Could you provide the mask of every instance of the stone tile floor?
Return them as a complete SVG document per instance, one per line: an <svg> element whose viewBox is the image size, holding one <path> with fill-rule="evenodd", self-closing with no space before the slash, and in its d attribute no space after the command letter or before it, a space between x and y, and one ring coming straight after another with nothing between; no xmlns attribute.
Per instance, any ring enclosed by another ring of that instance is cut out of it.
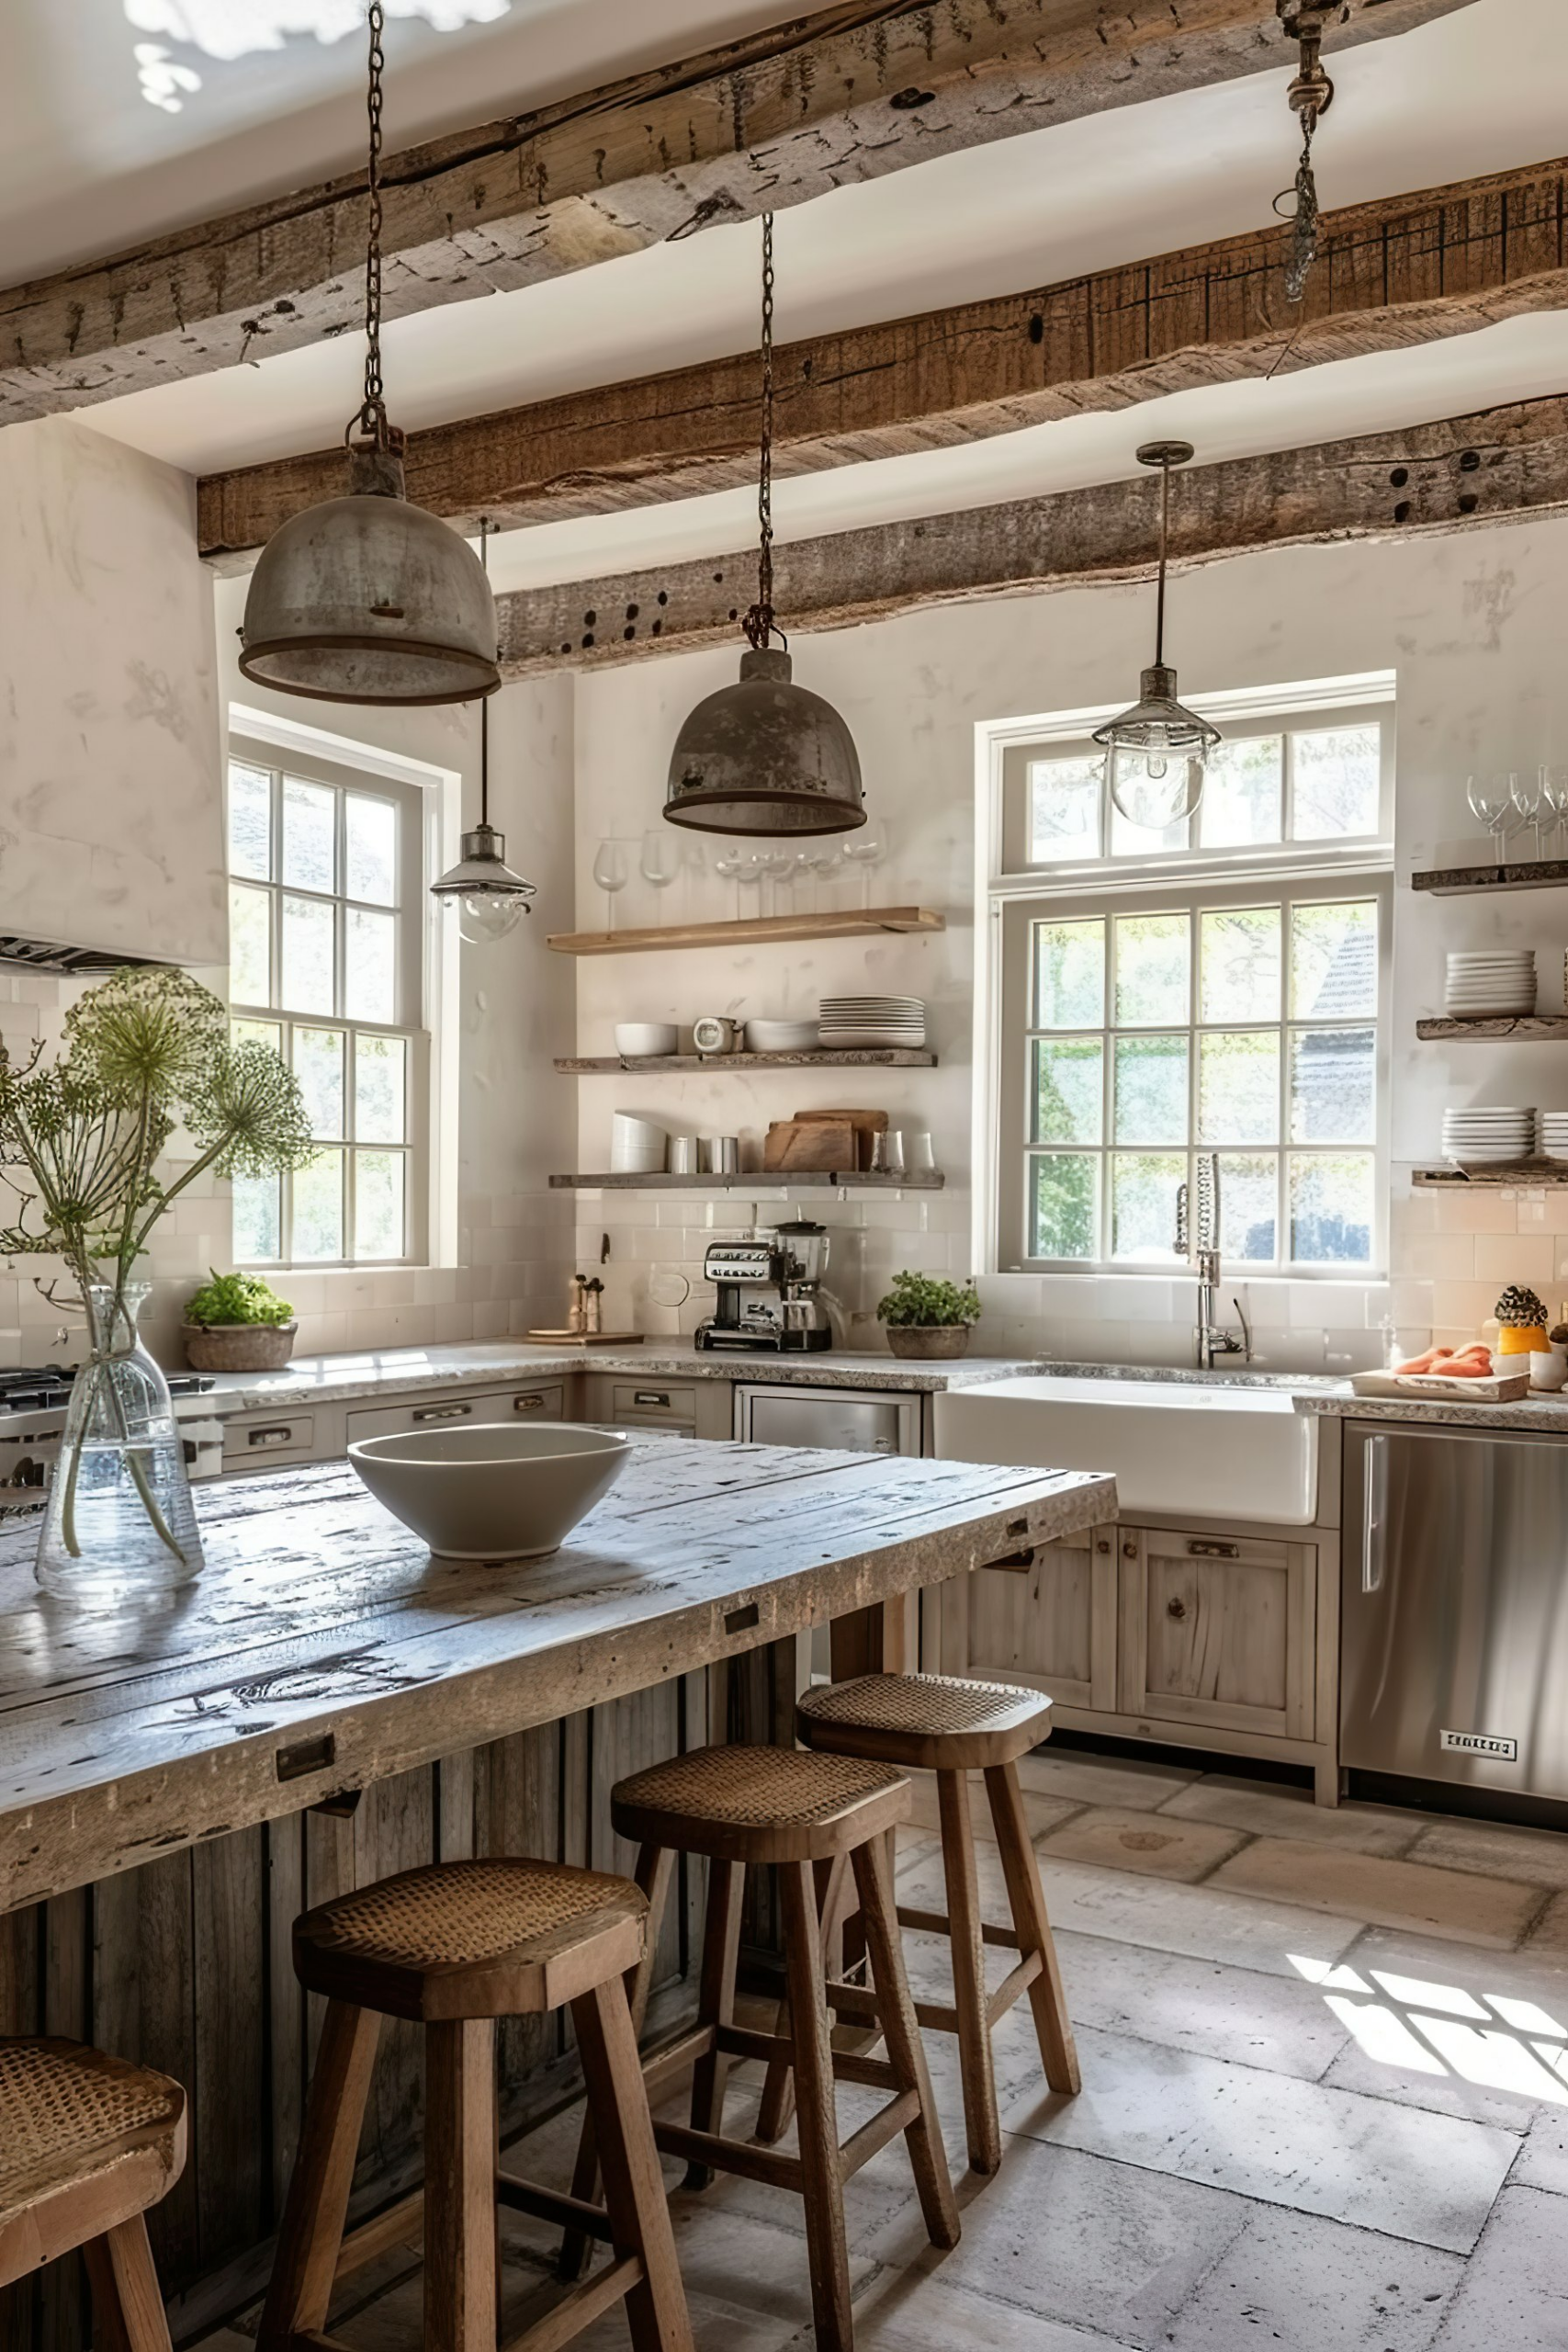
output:
<svg viewBox="0 0 1568 2352"><path fill-rule="evenodd" d="M963 2243L944 2256L927 2246L899 2142L852 2181L846 2198L861 2352L1568 2352L1568 1838L1367 1805L1318 1810L1304 1794L1234 1777L1043 1752L1021 1768L1084 2065L1084 2091L1071 2101L1043 2092L1025 2006L1003 2022L996 2047L1007 2153L993 2182L966 2174L955 2049L937 2036L928 2045L964 2220ZM808 2272L798 2204L783 2191L725 2178L700 2198L677 2188L672 2206L699 2352L811 2352ZM355 2352L418 2352L420 2272L413 2254L395 2254L347 2283L332 2326ZM548 2232L506 2215L504 2341L554 2300ZM927 1793L900 1849L900 1895L918 1907L942 1907L940 1852ZM514 2168L565 2184L577 2129L569 2113L511 2152ZM945 1946L912 1933L906 1949L918 1990L944 1993ZM746 2130L758 2094L757 2069L735 2072L727 2128ZM629 2340L618 2312L580 2339L586 2352L618 2352ZM979 1849L990 1916L1005 1917L995 1848ZM254 2315L211 2342L215 2352L249 2352ZM857 2120L864 2094L842 2089L842 2114Z"/></svg>

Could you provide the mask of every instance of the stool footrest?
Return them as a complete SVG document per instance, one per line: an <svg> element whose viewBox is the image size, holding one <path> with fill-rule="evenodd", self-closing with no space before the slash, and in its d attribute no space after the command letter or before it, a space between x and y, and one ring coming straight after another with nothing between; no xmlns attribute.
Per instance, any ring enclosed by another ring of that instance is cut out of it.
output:
<svg viewBox="0 0 1568 2352"><path fill-rule="evenodd" d="M567 2228L579 2230L608 2245L614 2237L607 2215L601 2208L577 2197L498 2171L494 2183L497 2203Z"/></svg>
<svg viewBox="0 0 1568 2352"><path fill-rule="evenodd" d="M508 2341L502 2352L558 2352L579 2335L598 2317L640 2283L645 2274L643 2261L637 2256L626 2256L581 2283L545 2316Z"/></svg>
<svg viewBox="0 0 1568 2352"><path fill-rule="evenodd" d="M914 2088L897 2094L843 2143L839 2152L840 2180L847 2180L884 2148L891 2140L908 2129L919 2114L919 2098Z"/></svg>
<svg viewBox="0 0 1568 2352"><path fill-rule="evenodd" d="M912 1930L935 1934L951 1939L951 1922L946 1915L899 1905L897 1912L899 1926ZM982 1924L982 1939L987 1945L1016 1951L1021 1949L1020 1937L1015 1929L988 1923Z"/></svg>
<svg viewBox="0 0 1568 2352"><path fill-rule="evenodd" d="M1028 1990L1043 1973L1043 1961L1040 1952L1027 1954L988 1997L987 2007L987 2025L994 2025Z"/></svg>
<svg viewBox="0 0 1568 2352"><path fill-rule="evenodd" d="M705 2170L728 2171L802 2194L802 2172L799 2158L751 2143L739 2142L723 2135L673 2123L655 2121L654 2139L660 2150Z"/></svg>
<svg viewBox="0 0 1568 2352"><path fill-rule="evenodd" d="M423 2236L424 2199L423 2188L412 2192L346 2233L342 2241L334 2269L334 2281L340 2280L398 2244L420 2242Z"/></svg>

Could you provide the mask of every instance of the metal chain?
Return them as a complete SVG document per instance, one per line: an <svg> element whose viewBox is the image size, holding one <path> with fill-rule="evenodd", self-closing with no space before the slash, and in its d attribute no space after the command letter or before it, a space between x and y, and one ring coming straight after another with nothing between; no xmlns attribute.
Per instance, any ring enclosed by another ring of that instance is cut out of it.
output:
<svg viewBox="0 0 1568 2352"><path fill-rule="evenodd" d="M1286 296L1292 304L1301 303L1318 253L1319 209L1312 162L1312 118L1304 120L1304 139L1294 181L1291 246L1284 275Z"/></svg>
<svg viewBox="0 0 1568 2352"><path fill-rule="evenodd" d="M379 447L387 447L389 435L381 371L382 254L383 206L380 177L380 161L383 142L382 123L385 13L383 0L367 0L368 45L367 110L368 139L367 186L368 215L365 286L365 329L367 340L363 402L354 424Z"/></svg>
<svg viewBox="0 0 1568 2352"><path fill-rule="evenodd" d="M766 650L774 633L772 498L774 384L773 335L774 305L773 217L770 210L762 215L761 341L761 381L758 506L760 537L757 599L746 615L741 627L753 650Z"/></svg>
<svg viewBox="0 0 1568 2352"><path fill-rule="evenodd" d="M1303 141L1292 189L1282 192L1274 201L1274 210L1292 220L1292 234L1284 273L1286 296L1292 304L1301 303L1319 251L1319 209L1312 156L1313 136L1334 95L1334 86L1320 60L1324 25L1334 10L1313 0L1278 0L1278 8L1288 36L1299 40L1299 68L1288 92L1289 104L1301 119ZM1282 210L1288 201L1292 208L1288 214Z"/></svg>

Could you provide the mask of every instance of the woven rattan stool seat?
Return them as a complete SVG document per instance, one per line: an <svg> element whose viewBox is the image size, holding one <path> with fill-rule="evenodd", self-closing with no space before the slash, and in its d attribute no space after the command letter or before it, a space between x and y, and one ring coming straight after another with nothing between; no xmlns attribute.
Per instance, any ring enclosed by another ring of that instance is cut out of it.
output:
<svg viewBox="0 0 1568 2352"><path fill-rule="evenodd" d="M294 1947L296 1972L309 1988L389 2014L423 2020L489 2018L548 2011L636 1965L641 1952L648 1910L645 1897L626 1879L545 1862L492 1859L435 1865L388 1878L324 1905L295 1922Z"/></svg>
<svg viewBox="0 0 1568 2352"><path fill-rule="evenodd" d="M0 2224L40 2197L143 2149L158 2148L174 2174L176 2144L183 2153L185 2097L180 2086L164 2075L124 2063L79 2043L57 2040L0 2040Z"/></svg>
<svg viewBox="0 0 1568 2352"><path fill-rule="evenodd" d="M1048 1736L1052 1702L1043 1692L1031 1689L932 1675L871 1674L814 1689L802 1697L797 1707L798 1736L811 1747L836 1755L875 1758L907 1769L980 1770L1016 1760Z"/></svg>
<svg viewBox="0 0 1568 2352"><path fill-rule="evenodd" d="M811 1755L786 1748L735 1746L694 1750L617 1783L612 1793L612 1820L619 1834L647 1844L751 1864L822 1860L851 1849L908 1815L911 1801L910 1785L898 1771L854 1758Z"/></svg>

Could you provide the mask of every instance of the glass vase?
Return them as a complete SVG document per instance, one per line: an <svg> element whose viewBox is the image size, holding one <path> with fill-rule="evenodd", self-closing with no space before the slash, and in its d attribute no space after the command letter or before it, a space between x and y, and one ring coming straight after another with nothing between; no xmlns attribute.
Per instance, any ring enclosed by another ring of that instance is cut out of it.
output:
<svg viewBox="0 0 1568 2352"><path fill-rule="evenodd" d="M138 1336L137 1317L148 1290L143 1284L92 1285L86 1298L89 1351L72 1387L61 1448L49 1488L35 1570L38 1582L51 1594L95 1602L120 1602L175 1587L197 1573L204 1562L180 1436L166 1378Z"/></svg>

